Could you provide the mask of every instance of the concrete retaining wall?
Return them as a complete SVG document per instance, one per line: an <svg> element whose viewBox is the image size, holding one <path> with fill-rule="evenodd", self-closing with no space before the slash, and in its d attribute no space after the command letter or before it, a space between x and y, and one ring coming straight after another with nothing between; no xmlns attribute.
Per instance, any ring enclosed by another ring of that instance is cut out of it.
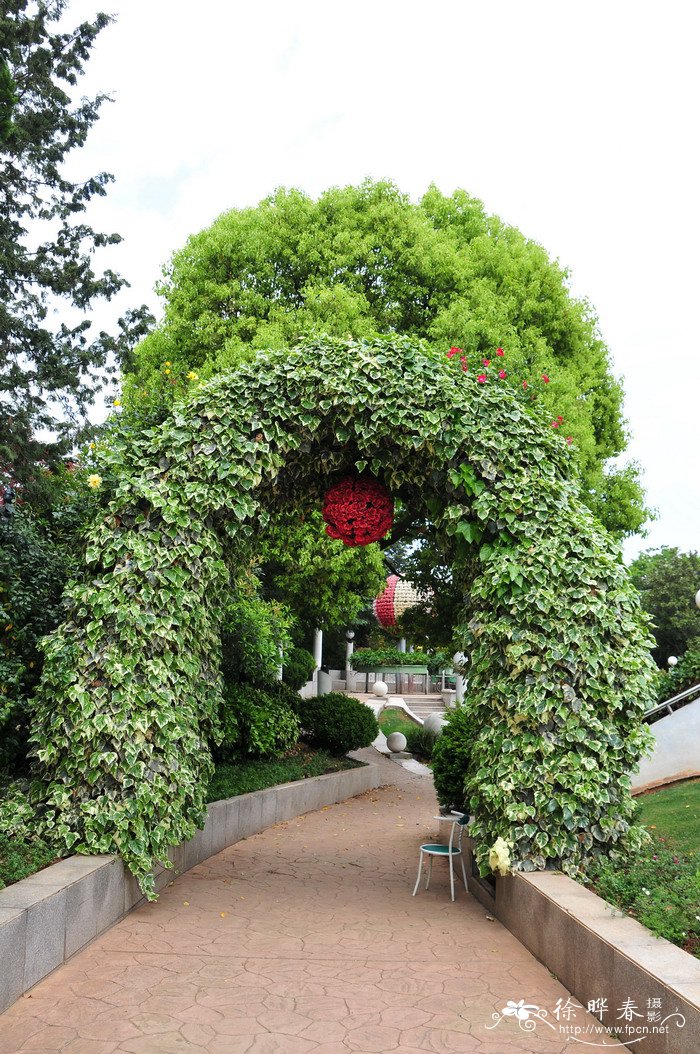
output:
<svg viewBox="0 0 700 1054"><path fill-rule="evenodd" d="M650 726L655 739L654 751L651 757L642 759L639 771L632 779L632 787L633 793L659 786L669 782L700 775L700 698L662 718Z"/></svg>
<svg viewBox="0 0 700 1054"><path fill-rule="evenodd" d="M144 900L136 882L117 856L76 856L61 861L0 891L0 1012L79 949L98 936ZM270 788L208 805L206 825L191 841L172 848L169 854L174 870L159 868L156 873L156 888L160 890L168 881L230 845L285 820L344 800L381 785L380 769L374 764Z"/></svg>
<svg viewBox="0 0 700 1054"><path fill-rule="evenodd" d="M585 1009L590 1000L606 999L608 1009L601 1022L612 1029L626 1027L625 1019L619 1020L624 1001L631 1000L641 1017L632 1017L631 1026L645 1026L649 1030L629 1048L648 1054L689 1054L700 1051L700 961L666 940L654 936L646 928L576 882L559 872L519 873L496 879L494 891L487 883L472 876L471 859L467 859L470 891L555 975ZM677 1017L667 1022L668 1032L652 1033L654 1024L647 1021L648 1000L660 1000L661 1019L678 1012L686 1021L680 1028ZM512 998L537 1003L526 990L518 990ZM621 1041L628 1044L633 1037L620 1034ZM603 1037L587 1037L601 1043Z"/></svg>

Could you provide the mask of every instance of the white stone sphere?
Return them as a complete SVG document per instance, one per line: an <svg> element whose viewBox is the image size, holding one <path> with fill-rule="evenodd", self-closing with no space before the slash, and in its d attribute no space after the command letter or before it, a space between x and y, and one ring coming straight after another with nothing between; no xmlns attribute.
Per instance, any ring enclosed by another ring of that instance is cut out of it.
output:
<svg viewBox="0 0 700 1054"><path fill-rule="evenodd" d="M385 698L388 694L388 685L384 682L380 680L375 680L372 687L373 694L379 698Z"/></svg>
<svg viewBox="0 0 700 1054"><path fill-rule="evenodd" d="M695 596L695 602L697 607L700 608L700 591L699 589Z"/></svg>
<svg viewBox="0 0 700 1054"><path fill-rule="evenodd" d="M405 736L399 732L392 732L387 738L387 748L393 753L402 752L406 749L407 741Z"/></svg>
<svg viewBox="0 0 700 1054"><path fill-rule="evenodd" d="M423 727L424 729L437 735L440 734L447 723L445 719L438 713L432 713L424 720Z"/></svg>
<svg viewBox="0 0 700 1054"><path fill-rule="evenodd" d="M668 664L671 668L676 666L678 662L678 658L675 656L669 656L668 661L667 659Z"/></svg>

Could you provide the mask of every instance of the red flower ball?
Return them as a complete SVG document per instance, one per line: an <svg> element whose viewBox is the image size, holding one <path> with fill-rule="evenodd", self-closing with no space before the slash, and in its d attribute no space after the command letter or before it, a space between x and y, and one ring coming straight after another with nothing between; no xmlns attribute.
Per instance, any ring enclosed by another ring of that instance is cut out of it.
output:
<svg viewBox="0 0 700 1054"><path fill-rule="evenodd" d="M500 370L498 375L501 380L505 379L508 373L504 370Z"/></svg>
<svg viewBox="0 0 700 1054"><path fill-rule="evenodd" d="M504 355L504 351L502 347L498 347L496 351L496 355L500 357Z"/></svg>
<svg viewBox="0 0 700 1054"><path fill-rule="evenodd" d="M328 490L324 498L322 517L326 523L326 532L330 537L340 539L348 546L366 545L383 538L392 526L394 508L392 499L384 486L373 477L356 475L344 478Z"/></svg>
<svg viewBox="0 0 700 1054"><path fill-rule="evenodd" d="M482 373L477 376L477 381L482 384L487 382L486 381L487 379L485 374Z"/></svg>

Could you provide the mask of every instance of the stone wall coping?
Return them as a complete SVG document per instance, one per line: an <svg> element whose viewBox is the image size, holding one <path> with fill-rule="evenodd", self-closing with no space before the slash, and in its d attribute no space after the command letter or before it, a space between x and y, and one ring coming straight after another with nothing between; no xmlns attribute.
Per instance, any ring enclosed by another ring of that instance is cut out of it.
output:
<svg viewBox="0 0 700 1054"><path fill-rule="evenodd" d="M615 1024L614 1010L628 998L644 1009L650 997L661 998L665 1010L680 1012L686 1020L683 1028L672 1027L666 1035L649 1033L629 1048L648 1054L687 1054L700 1050L700 960L668 941L651 933L646 927L562 872L517 872L495 879L495 888L480 878L473 862L473 841L465 838L469 891L567 988L583 1007L597 998L607 998L612 1015L603 1022L612 1029Z"/></svg>
<svg viewBox="0 0 700 1054"><path fill-rule="evenodd" d="M542 872L538 873L519 873L518 877L537 889L593 933L637 963L639 967L660 980L667 987L690 1000L700 1012L700 961L666 939L655 935L637 920L625 914L622 909L610 904L594 892L560 872Z"/></svg>
<svg viewBox="0 0 700 1054"><path fill-rule="evenodd" d="M0 891L0 1013L40 980L145 900L136 882L119 857L111 855L75 856L60 861ZM208 804L206 824L190 841L171 848L168 854L173 868L156 867L154 871L157 891L177 876L225 848L272 825L350 798L382 785L380 766L364 763L359 766L275 786Z"/></svg>

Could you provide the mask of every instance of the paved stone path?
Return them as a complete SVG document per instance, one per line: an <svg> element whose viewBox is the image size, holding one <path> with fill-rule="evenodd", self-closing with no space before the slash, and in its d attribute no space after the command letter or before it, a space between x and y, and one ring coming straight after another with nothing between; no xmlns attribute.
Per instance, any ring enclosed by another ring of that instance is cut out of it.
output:
<svg viewBox="0 0 700 1054"><path fill-rule="evenodd" d="M0 1054L114 1054L341 1054L397 1051L401 1054L513 1054L519 1052L554 1054L579 1048L562 1034L541 1023L529 1033L511 1016L489 1031L493 1013L520 999L552 1012L559 998L565 1003L569 993L478 903L461 889L453 905L444 862L436 862L430 889L412 897L419 841L435 837L435 801L431 779L410 774L394 762L379 759L392 785L279 825L235 845L178 878L154 904L143 905L36 986L0 1018ZM579 1009L577 1022L594 1021Z"/></svg>

